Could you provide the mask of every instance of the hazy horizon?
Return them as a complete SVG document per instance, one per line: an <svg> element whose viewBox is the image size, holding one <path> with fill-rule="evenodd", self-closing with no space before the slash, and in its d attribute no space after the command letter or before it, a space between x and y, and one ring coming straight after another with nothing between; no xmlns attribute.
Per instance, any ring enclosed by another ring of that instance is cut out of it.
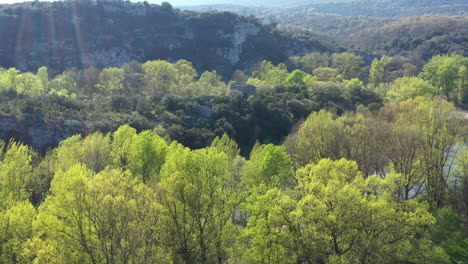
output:
<svg viewBox="0 0 468 264"><path fill-rule="evenodd" d="M190 0L184 0L162 1L156 1L146 0L151 3L158 4L164 2L168 2L175 6L190 6L205 5L224 4L247 5L276 5L282 3L277 0L270 1L272 0L260 0L254 1L243 0L239 0L235 2L228 0L200 0L196 1ZM32 0L0 0L0 4L9 4L27 2L32 2ZM142 2L145 0L129 0L132 2ZM42 1L56 1L54 0L39 0Z"/></svg>

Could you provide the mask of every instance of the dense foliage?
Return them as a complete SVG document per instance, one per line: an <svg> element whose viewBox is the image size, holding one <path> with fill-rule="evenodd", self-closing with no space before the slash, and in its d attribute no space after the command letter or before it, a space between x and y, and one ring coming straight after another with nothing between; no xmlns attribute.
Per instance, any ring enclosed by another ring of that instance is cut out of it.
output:
<svg viewBox="0 0 468 264"><path fill-rule="evenodd" d="M456 52L467 55L468 51L467 43L468 27L468 18L464 16L457 17L441 16L430 16L395 18L353 18L313 13L282 13L264 16L267 21L275 21L283 28L290 30L302 32L307 31L311 34L322 38L336 41L342 45L372 54L395 56L403 56L417 62L426 61L435 55Z"/></svg>
<svg viewBox="0 0 468 264"><path fill-rule="evenodd" d="M83 138L79 135L69 138L43 156L21 143L0 141L0 231L0 259L2 263L315 263L460 263L468 261L467 254L468 207L465 199L468 192L466 135L463 116L456 112L453 104L441 99L417 97L402 102L389 104L373 115L367 112L345 114L338 117L324 110L313 113L283 145L257 144L247 159L241 157L237 144L226 135L216 138L209 147L192 151L175 141L171 142L152 131L139 132L126 125L107 135L98 132Z"/></svg>
<svg viewBox="0 0 468 264"><path fill-rule="evenodd" d="M192 148L198 148L206 146L216 137L227 133L239 143L244 155L248 153L256 141L280 143L289 132L292 126L311 112L325 108L334 109L339 113L354 109L357 104L380 106L381 100L375 93L359 85L352 88L353 95L348 95L348 87L342 82L324 82L314 81L312 75L298 70L289 72L284 65L276 66L269 62L260 63L250 78L242 72L236 72L232 79L242 82L253 83L259 87L249 95L233 88L233 83L225 84L216 71L206 71L199 76L190 62L183 60L173 64L165 61L151 61L141 64L134 62L126 64L121 68L70 70L49 79L46 67L41 67L37 73L21 73L13 68L0 70L0 110L4 126L0 128L0 138L13 137L27 142L41 149L52 147L61 140L76 133L84 134L97 130L104 132L115 131L120 125L129 124L140 130L157 128L164 134ZM45 140L44 138L58 136L59 140ZM15 126L7 126L8 121L14 122ZM43 134L43 138L38 139L34 135Z"/></svg>
<svg viewBox="0 0 468 264"><path fill-rule="evenodd" d="M256 141L278 144L284 140L296 123L306 118L311 112L326 109L338 114L362 108L375 112L386 102L402 101L419 96L442 96L463 108L468 107L467 79L467 58L456 55L435 57L424 67L420 77L415 77L419 69L407 61L397 58L385 56L374 61L370 67L366 67L361 57L350 53L329 54L325 53L314 53L301 57L291 57L287 64L275 65L267 61L257 64L250 75L237 71L228 84L224 83L216 71L207 71L199 76L190 62L183 60L173 63L162 61L149 61L143 64L135 62L124 64L122 68L87 69L83 70L72 69L54 77L49 76L47 68L41 67L36 74L28 72L22 73L13 68L0 70L0 119L3 125L0 129L0 138L14 138L30 144L42 150L55 146L62 140L76 133L85 135L94 131L108 132L115 131L120 125L128 124L140 131L147 129L156 129L160 134L177 141L191 148L207 147L213 139L226 133L238 143L244 155L248 154Z"/></svg>
<svg viewBox="0 0 468 264"><path fill-rule="evenodd" d="M351 29L349 34L344 37L341 43L358 48L364 51L375 53L381 55L387 55L391 56L400 55L415 60L422 60L426 61L434 55L452 53L457 52L468 56L468 17L454 17L428 16L426 17L415 17L403 18L392 21L383 21L374 24L370 23L364 29L356 30Z"/></svg>
<svg viewBox="0 0 468 264"><path fill-rule="evenodd" d="M265 25L253 17L243 17L226 12L199 13L177 10L165 1L160 5L103 0L75 0L59 2L34 2L0 6L0 95L0 263L11 264L86 264L169 263L348 264L451 264L468 263L468 67L466 17L356 18L315 14L321 12L391 16L427 13L437 7L441 13L463 13L468 6L461 0L445 1L327 1L308 3L298 0L274 1L269 4L305 4L298 7L268 9L259 16L272 23ZM356 52L349 52L313 38L314 34L349 45ZM275 23L282 20L282 27L296 30L296 35L279 30ZM241 12L258 12L255 7Z"/></svg>
<svg viewBox="0 0 468 264"><path fill-rule="evenodd" d="M467 58L457 55L436 56L425 65L419 77L414 76L417 67L411 67L395 58L384 56L366 68L361 57L351 53L329 54L312 53L306 56L289 58L288 65L260 62L250 76L238 71L227 85L215 71L198 75L190 62L183 60L173 64L165 61L132 62L118 68L71 70L52 78L44 66L35 73L22 73L13 68L0 70L0 86L2 122L13 119L25 127L38 127L38 122L64 131L73 119L85 123L90 130L101 130L84 138L79 135L69 137L56 148L38 153L30 147L14 141L0 141L0 255L2 263L376 263L454 263L467 261L468 195L465 120L453 103L467 107ZM304 119L303 123L294 130L293 125Z"/></svg>

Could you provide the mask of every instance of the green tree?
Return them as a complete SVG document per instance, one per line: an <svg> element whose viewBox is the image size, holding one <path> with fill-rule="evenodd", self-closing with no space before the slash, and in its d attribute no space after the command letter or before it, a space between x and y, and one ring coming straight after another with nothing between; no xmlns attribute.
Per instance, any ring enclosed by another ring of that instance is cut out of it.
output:
<svg viewBox="0 0 468 264"><path fill-rule="evenodd" d="M392 57L384 55L380 59L380 64L383 69L383 80L381 80L385 83L388 83L395 79L393 76L394 76L396 60L394 57Z"/></svg>
<svg viewBox="0 0 468 264"><path fill-rule="evenodd" d="M278 189L274 188L262 193L255 193L247 199L245 208L249 215L247 226L243 231L241 240L248 246L243 248L240 254L243 263L260 263L264 264L271 263L297 263L298 260L295 242L297 238L297 234L288 231L293 230L292 221L290 214L295 208L297 202Z"/></svg>
<svg viewBox="0 0 468 264"><path fill-rule="evenodd" d="M244 71L239 70L235 70L232 76L231 81L242 83L243 83L247 82L248 78L249 78Z"/></svg>
<svg viewBox="0 0 468 264"><path fill-rule="evenodd" d="M256 70L253 71L251 78L247 82L248 84L257 85L255 86L267 85L272 86L285 84L286 80L289 75L287 68L284 64L280 64L275 66L270 62L264 61L257 66Z"/></svg>
<svg viewBox="0 0 468 264"><path fill-rule="evenodd" d="M29 260L22 254L25 247L25 243L33 237L33 229L32 222L36 215L36 209L27 201L18 202L16 205L3 212L0 210L0 262L5 264L24 263L29 263Z"/></svg>
<svg viewBox="0 0 468 264"><path fill-rule="evenodd" d="M216 148L209 148L191 151L173 143L166 162L163 167L161 173L162 180L157 187L157 191L160 196L161 202L165 209L167 217L165 225L173 243L173 256L175 260L179 260L185 263L221 263L227 260L227 253L235 233L235 228L232 224L232 220L234 209L239 203L237 194L239 190L238 186L232 184L232 176L227 155Z"/></svg>
<svg viewBox="0 0 468 264"><path fill-rule="evenodd" d="M41 257L35 251L51 250L57 252L57 259L66 259L68 263L167 263L169 260L163 245L160 230L161 207L156 201L156 196L151 190L129 174L118 170L105 170L95 175L84 166L77 165L64 172L56 174L51 186L51 193L39 210L39 214L35 223L39 237L31 242L32 253L37 257ZM53 249L47 249L48 245L53 246ZM36 262L43 262L43 259L37 259Z"/></svg>
<svg viewBox="0 0 468 264"><path fill-rule="evenodd" d="M61 142L59 147L54 150L53 153L55 161L55 171L66 171L73 166L79 164L84 164L95 172L98 172L103 170L112 163L111 152L111 140L110 135L104 135L100 132L96 132L83 139L79 135L71 137L66 140Z"/></svg>
<svg viewBox="0 0 468 264"><path fill-rule="evenodd" d="M460 83L459 78L466 79L466 76L460 76L459 73L462 67L468 65L468 59L456 54L451 55L441 55L435 56L424 66L422 76L438 89L438 94L444 95L448 99L457 99L457 92L456 94L458 84Z"/></svg>
<svg viewBox="0 0 468 264"><path fill-rule="evenodd" d="M344 151L343 156L350 160L356 161L359 167L359 169L365 177L375 174L384 174L387 168L388 160L384 152L386 147L385 141L389 136L387 124L361 114L345 114L337 120L344 125L344 133L345 137L342 144Z"/></svg>
<svg viewBox="0 0 468 264"><path fill-rule="evenodd" d="M32 163L33 157L35 154L31 148L23 144L12 141L10 141L6 149L2 159L0 159L0 212L9 208L16 204L17 202L26 201L30 198L30 191L29 189L33 171Z"/></svg>
<svg viewBox="0 0 468 264"><path fill-rule="evenodd" d="M83 93L86 95L91 95L98 91L97 86L99 82L99 77L101 70L100 70L96 68L88 68L82 71L82 77Z"/></svg>
<svg viewBox="0 0 468 264"><path fill-rule="evenodd" d="M310 83L312 80L312 76L300 70L294 70L294 71L290 73L286 80L285 80L287 84L292 85L305 85L310 84Z"/></svg>
<svg viewBox="0 0 468 264"><path fill-rule="evenodd" d="M371 65L369 79L370 77L370 81L374 84L374 88L377 88L379 85L384 79L384 69L381 64L379 59L374 59Z"/></svg>
<svg viewBox="0 0 468 264"><path fill-rule="evenodd" d="M216 137L213 141L211 145L211 147L216 148L220 151L221 151L228 155L228 156L231 160L235 159L239 154L240 156L240 150L237 144L234 140L230 139L228 135L224 133L222 137Z"/></svg>
<svg viewBox="0 0 468 264"><path fill-rule="evenodd" d="M297 190L300 196L296 209L292 214L293 222L299 229L298 233L303 241L303 245L309 247L302 251L308 255L302 257L311 261L318 259L330 263L394 263L407 262L424 263L433 257L438 258L437 254L433 254L434 248L428 240L422 236L427 227L435 223L435 219L428 211L427 205L414 200L399 203L395 201L394 196L398 188L400 178L395 175L389 175L384 179L374 176L364 179L358 170L355 162L344 160L333 161L325 159L316 164L309 165L297 171L297 177L299 182Z"/></svg>
<svg viewBox="0 0 468 264"><path fill-rule="evenodd" d="M461 217L449 207L443 207L441 208L433 208L433 214L436 219L436 223L430 230L432 241L442 247L449 256L452 263L464 263L468 261L468 238L463 234L462 221Z"/></svg>
<svg viewBox="0 0 468 264"><path fill-rule="evenodd" d="M330 55L327 53L320 53L316 52L305 55L301 59L300 57L301 69L307 73L311 73L316 69L320 67L330 67Z"/></svg>
<svg viewBox="0 0 468 264"><path fill-rule="evenodd" d="M65 97L75 97L78 92L79 94L79 86L77 81L78 79L78 75L79 73L75 70L64 71L61 75L54 76L56 77L50 81L49 85L50 89L49 93Z"/></svg>
<svg viewBox="0 0 468 264"><path fill-rule="evenodd" d="M458 73L458 102L459 102L465 105L465 106L468 105L468 66L466 65L462 65L459 70Z"/></svg>
<svg viewBox="0 0 468 264"><path fill-rule="evenodd" d="M462 206L463 210L464 232L465 236L468 236L468 147L463 146L456 156L456 167L457 171L456 176L461 183L460 199Z"/></svg>
<svg viewBox="0 0 468 264"><path fill-rule="evenodd" d="M450 164L457 143L460 138L462 132L464 119L461 114L457 113L454 105L444 100L421 97L399 103L400 113L397 120L400 124L415 125L421 128L423 141L421 148L419 161L426 176L427 191L431 198L439 205L444 205L447 201L447 177L450 176L451 171L445 170Z"/></svg>
<svg viewBox="0 0 468 264"><path fill-rule="evenodd" d="M186 60L180 60L174 65L178 72L177 77L177 85L179 89L183 89L194 82L194 78L198 76L197 72L194 68L192 63ZM182 94L182 91L179 91L178 94Z"/></svg>
<svg viewBox="0 0 468 264"><path fill-rule="evenodd" d="M246 210L251 214L241 240L248 247L243 251L242 259L249 263L367 263L400 263L404 262L423 263L449 263L447 256L442 249L433 245L426 235L427 228L435 223L435 219L428 211L428 205L414 200L398 202L394 198L401 180L398 175L389 175L384 179L377 176L371 176L366 179L359 173L357 163L343 159L335 161L325 159L315 164L311 164L298 170L296 174L298 184L294 194L289 196L274 187L264 193L255 193L246 199Z"/></svg>
<svg viewBox="0 0 468 264"><path fill-rule="evenodd" d="M222 77L215 71L206 71L201 75L199 79L195 85L193 96L197 97L211 95L217 96L227 93L227 85L222 81Z"/></svg>
<svg viewBox="0 0 468 264"><path fill-rule="evenodd" d="M275 67L271 62L265 60L255 65L251 77L254 78L263 80L265 79L268 72L269 71Z"/></svg>
<svg viewBox="0 0 468 264"><path fill-rule="evenodd" d="M98 88L103 90L108 93L122 90L123 88L123 83L125 76L124 69L118 68L104 68L99 75L99 80L97 85L96 85Z"/></svg>
<svg viewBox="0 0 468 264"><path fill-rule="evenodd" d="M43 89L46 91L50 90L49 89L49 76L47 67L43 66L38 69L36 76L41 80Z"/></svg>
<svg viewBox="0 0 468 264"><path fill-rule="evenodd" d="M37 232L39 237L44 237L45 243L40 243L43 239L35 239L35 245L31 245L35 250L40 251L45 250L39 247L49 245L53 248L48 251L55 251L56 255L53 259L59 259L66 260L70 263L100 263L97 251L97 241L92 224L87 214L91 198L89 194L89 183L92 172L83 165L75 165L65 172L61 171L56 174L51 184L51 193L39 209L38 217L33 224ZM39 264L45 260L38 259Z"/></svg>
<svg viewBox="0 0 468 264"><path fill-rule="evenodd" d="M334 81L339 79L338 77L338 73L336 69L329 68L323 67L318 67L313 71L313 75L320 81Z"/></svg>
<svg viewBox="0 0 468 264"><path fill-rule="evenodd" d="M151 181L159 181L159 173L166 159L168 147L164 139L159 136L155 133L150 131L144 131L133 138L129 148L128 167L133 174L141 179L144 183L148 183Z"/></svg>
<svg viewBox="0 0 468 264"><path fill-rule="evenodd" d="M390 86L391 86L390 90L386 93L386 99L389 101L402 101L418 97L419 96L428 96L430 97L436 95L436 89L431 85L427 83L423 80L417 77L403 77L395 80Z"/></svg>
<svg viewBox="0 0 468 264"><path fill-rule="evenodd" d="M385 155L387 156L391 163L391 167L395 173L399 173L403 177L401 196L399 199L407 200L415 196L417 197L423 193L424 177L424 169L420 161L420 157L424 140L421 136L423 133L421 128L415 124L409 124L404 122L396 122L390 125L386 144L383 146Z"/></svg>
<svg viewBox="0 0 468 264"><path fill-rule="evenodd" d="M144 72L144 77L146 84L147 89L145 90L149 95L156 96L161 96L167 93L172 92L177 88L178 83L177 74L178 76L178 71L174 65L166 61L158 60L156 61L149 61L143 64L142 68Z"/></svg>
<svg viewBox="0 0 468 264"><path fill-rule="evenodd" d="M119 127L117 131L113 133L112 148L112 154L111 154L113 161L115 167L125 169L128 167L130 160L130 155L134 139L136 138L137 134L136 130L127 125Z"/></svg>
<svg viewBox="0 0 468 264"><path fill-rule="evenodd" d="M293 185L293 171L291 159L284 146L276 146L270 144L266 145L259 145L255 146L250 155L250 159L246 163L243 169L243 180L245 185L251 188L263 187L272 188L285 188Z"/></svg>
<svg viewBox="0 0 468 264"><path fill-rule="evenodd" d="M297 165L303 166L312 162L317 162L324 158L340 159L343 154L343 143L345 139L343 124L333 119L333 115L325 110L321 110L320 112L312 113L300 127L295 140L295 150L293 157Z"/></svg>
<svg viewBox="0 0 468 264"><path fill-rule="evenodd" d="M289 77L289 73L286 68L286 67L282 65L277 65L279 66L274 67L268 71L266 75L263 80L265 83L273 86L277 85L281 85L286 83L286 79Z"/></svg>
<svg viewBox="0 0 468 264"><path fill-rule="evenodd" d="M4 92L12 90L16 90L16 79L20 71L14 68L11 68L7 70L1 68L0 73L0 92Z"/></svg>
<svg viewBox="0 0 468 264"><path fill-rule="evenodd" d="M343 93L343 97L352 102L354 102L356 99L356 94L359 94L365 89L364 84L361 80L357 78L354 78L350 80L344 80L343 82L346 88Z"/></svg>
<svg viewBox="0 0 468 264"><path fill-rule="evenodd" d="M364 63L363 59L359 56L348 52L342 53L336 53L332 55L331 67L337 70L339 74L340 74L346 79L359 78L362 71L362 66Z"/></svg>
<svg viewBox="0 0 468 264"><path fill-rule="evenodd" d="M85 164L91 169L95 172L99 172L103 170L108 166L111 165L111 138L109 134L105 135L99 132L95 132L82 140L81 145L81 157L80 162ZM71 151L76 151L75 149Z"/></svg>
<svg viewBox="0 0 468 264"><path fill-rule="evenodd" d="M18 94L22 94L24 93L29 95L33 97L36 97L46 93L45 86L44 88L43 83L41 79L32 73L26 72L28 73L23 73L16 76L15 83L16 90Z"/></svg>

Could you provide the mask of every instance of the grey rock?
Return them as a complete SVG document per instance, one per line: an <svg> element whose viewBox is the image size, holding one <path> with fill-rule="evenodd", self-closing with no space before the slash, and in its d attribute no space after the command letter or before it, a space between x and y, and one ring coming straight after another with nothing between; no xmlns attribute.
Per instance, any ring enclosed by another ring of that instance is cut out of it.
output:
<svg viewBox="0 0 468 264"><path fill-rule="evenodd" d="M198 105L197 108L197 112L201 115L207 118L211 118L213 114L210 108L209 108L205 106Z"/></svg>
<svg viewBox="0 0 468 264"><path fill-rule="evenodd" d="M236 90L241 92L249 96L255 95L256 94L256 90L257 88L255 86L246 84L244 83L235 83L231 84L231 90Z"/></svg>
<svg viewBox="0 0 468 264"><path fill-rule="evenodd" d="M53 124L41 123L24 125L14 118L8 117L0 117L0 139L7 141L11 139L23 142L39 150L45 150L49 148L57 146L62 141L76 134L87 135L91 129L90 127L80 122L72 120L58 120Z"/></svg>

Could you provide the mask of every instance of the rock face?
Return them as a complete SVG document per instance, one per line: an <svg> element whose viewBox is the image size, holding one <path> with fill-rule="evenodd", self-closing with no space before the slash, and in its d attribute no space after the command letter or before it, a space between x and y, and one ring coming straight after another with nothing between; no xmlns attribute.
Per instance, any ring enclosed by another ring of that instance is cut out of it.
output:
<svg viewBox="0 0 468 264"><path fill-rule="evenodd" d="M85 135L91 130L85 125L76 121L66 120L64 121L60 120L55 123L57 124L22 124L16 119L8 117L0 117L0 140L9 140L11 139L19 141L29 145L39 150L44 151L49 148L55 147L62 141L69 137L78 134Z"/></svg>
<svg viewBox="0 0 468 264"><path fill-rule="evenodd" d="M211 118L213 114L210 108L205 106L198 105L196 109L198 113L204 117L209 119L210 118Z"/></svg>
<svg viewBox="0 0 468 264"><path fill-rule="evenodd" d="M34 71L43 66L47 66L51 72L59 73L74 66L78 68L119 66L134 59L143 62L148 60L163 59L170 61L185 59L190 60L199 71L216 70L227 78L236 69L247 69L260 60L269 60L275 63L282 62L289 56L315 51L339 51L336 47L329 46L317 40L294 38L290 35L278 31L270 26L263 25L256 19L243 17L227 12L214 12L200 13L176 10L166 3L161 6L120 1L81 1L33 2L0 6L0 67L15 67L25 71Z"/></svg>
<svg viewBox="0 0 468 264"><path fill-rule="evenodd" d="M233 66L240 61L240 57L242 53L242 45L246 42L247 38L251 36L255 36L261 30L258 28L251 24L247 23L243 23L238 25L234 25L234 30L233 34L225 34L221 31L219 31L219 35L223 38L227 40L232 43L232 47L226 49L222 49L218 50L217 54L226 58Z"/></svg>
<svg viewBox="0 0 468 264"><path fill-rule="evenodd" d="M231 84L231 90L236 90L241 92L247 95L247 96L251 96L256 94L256 90L257 88L255 86L246 84L244 83L235 83Z"/></svg>

